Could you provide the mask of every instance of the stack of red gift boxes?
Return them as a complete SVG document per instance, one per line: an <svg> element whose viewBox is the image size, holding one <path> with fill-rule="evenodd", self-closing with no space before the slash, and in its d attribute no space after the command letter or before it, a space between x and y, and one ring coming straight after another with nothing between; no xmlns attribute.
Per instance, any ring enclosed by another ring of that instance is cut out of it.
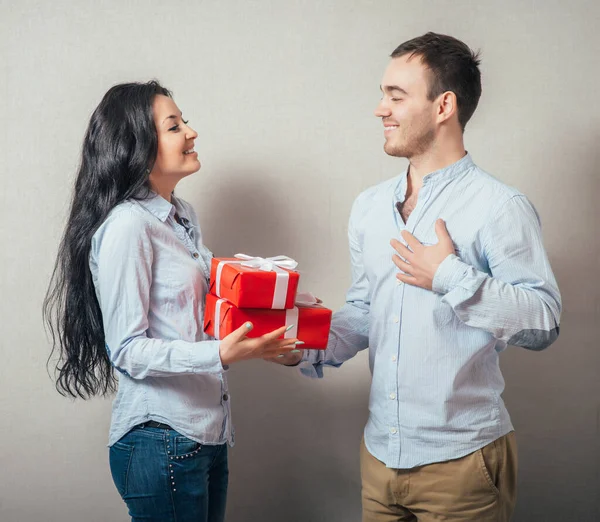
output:
<svg viewBox="0 0 600 522"><path fill-rule="evenodd" d="M249 332L248 337L258 337L284 326L295 325L283 336L287 338L297 338L305 343L301 348L325 349L327 345L332 313L329 309L309 300L297 293L299 273L293 269L298 265L294 260L284 256L269 258L250 257L243 254L237 254L235 258L213 258L211 266L210 286L206 301L204 331L217 339L222 339L248 321L253 322L253 329Z"/></svg>

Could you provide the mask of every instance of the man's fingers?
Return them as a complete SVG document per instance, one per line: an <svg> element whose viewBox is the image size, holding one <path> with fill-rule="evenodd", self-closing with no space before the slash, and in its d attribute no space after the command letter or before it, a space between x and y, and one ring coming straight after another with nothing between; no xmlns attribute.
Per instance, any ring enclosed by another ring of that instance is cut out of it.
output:
<svg viewBox="0 0 600 522"><path fill-rule="evenodd" d="M411 257L412 257L413 253L403 244L396 239L391 239L390 243L395 250L404 258L407 259Z"/></svg>
<svg viewBox="0 0 600 522"><path fill-rule="evenodd" d="M412 275L413 269L413 268L410 264L406 262L397 255L393 255L392 258L394 263L398 268L404 272Z"/></svg>
<svg viewBox="0 0 600 522"><path fill-rule="evenodd" d="M416 286L420 286L417 283L417 279L414 277L406 274L398 273L397 275L396 273L396 278L404 283Z"/></svg>
<svg viewBox="0 0 600 522"><path fill-rule="evenodd" d="M440 241L442 240L451 241L451 239L449 233L448 233L445 221L441 219L437 219L435 223L435 232L437 237Z"/></svg>
<svg viewBox="0 0 600 522"><path fill-rule="evenodd" d="M417 248L421 247L422 245L411 233L404 229L401 233L402 236L413 251Z"/></svg>
<svg viewBox="0 0 600 522"><path fill-rule="evenodd" d="M451 237L448 232L445 221L441 219L437 219L435 226L436 235L438 239L438 243L447 245L448 249L451 253L455 253L456 249Z"/></svg>

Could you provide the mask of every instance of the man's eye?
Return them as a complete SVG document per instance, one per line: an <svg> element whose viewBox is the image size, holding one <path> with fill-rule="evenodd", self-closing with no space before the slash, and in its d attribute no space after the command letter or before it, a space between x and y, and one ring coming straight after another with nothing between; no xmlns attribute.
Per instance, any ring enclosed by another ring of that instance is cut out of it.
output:
<svg viewBox="0 0 600 522"><path fill-rule="evenodd" d="M179 125L176 125L168 129L170 131L175 131L179 129Z"/></svg>
<svg viewBox="0 0 600 522"><path fill-rule="evenodd" d="M401 101L401 99L399 98L391 98L391 101L396 102Z"/></svg>

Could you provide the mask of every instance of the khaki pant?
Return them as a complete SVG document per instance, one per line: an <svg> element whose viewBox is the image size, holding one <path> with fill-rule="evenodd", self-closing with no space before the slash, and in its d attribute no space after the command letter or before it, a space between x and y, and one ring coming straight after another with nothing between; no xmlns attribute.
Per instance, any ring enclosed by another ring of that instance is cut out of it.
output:
<svg viewBox="0 0 600 522"><path fill-rule="evenodd" d="M512 516L516 499L517 463L517 448L513 431L481 449L459 459L408 469L390 469L370 454L362 440L360 452L362 487L363 522L430 522L435 521L472 522L508 522Z"/></svg>

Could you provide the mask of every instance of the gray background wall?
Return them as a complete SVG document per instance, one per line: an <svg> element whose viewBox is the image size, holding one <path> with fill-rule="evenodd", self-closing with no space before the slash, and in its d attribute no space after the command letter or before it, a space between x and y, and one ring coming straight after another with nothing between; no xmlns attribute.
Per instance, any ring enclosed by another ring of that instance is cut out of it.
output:
<svg viewBox="0 0 600 522"><path fill-rule="evenodd" d="M406 162L384 156L381 123L371 114L379 98L379 83L390 52L402 41L430 30L449 33L482 50L484 95L466 134L467 147L480 166L529 195L542 217L546 245L565 300L561 336L555 345L541 354L510 347L501 358L507 387L504 395L517 430L520 449L520 491L515 521L600 521L600 351L596 343L600 316L598 215L600 112L597 99L600 4L594 1L419 2L395 1L131 1L0 1L0 149L2 158L0 300L0 520L6 522L126 521L126 511L110 479L106 446L111 401L72 402L57 395L44 367L50 348L42 327L40 309L67 211L72 181L87 120L105 91L116 82L157 78L173 90L176 101L197 130L202 171L181 183L179 191L198 211L207 244L220 256L242 251L268 255L286 253L300 261L303 289L314 291L334 310L341 305L350 279L345 228L352 201L362 189L399 173ZM369 377L365 353L315 383L292 371L260 362L241 363L231 370L230 380L238 443L231 452L231 476L228 521L358 521L360 517L358 447L367 412Z"/></svg>

